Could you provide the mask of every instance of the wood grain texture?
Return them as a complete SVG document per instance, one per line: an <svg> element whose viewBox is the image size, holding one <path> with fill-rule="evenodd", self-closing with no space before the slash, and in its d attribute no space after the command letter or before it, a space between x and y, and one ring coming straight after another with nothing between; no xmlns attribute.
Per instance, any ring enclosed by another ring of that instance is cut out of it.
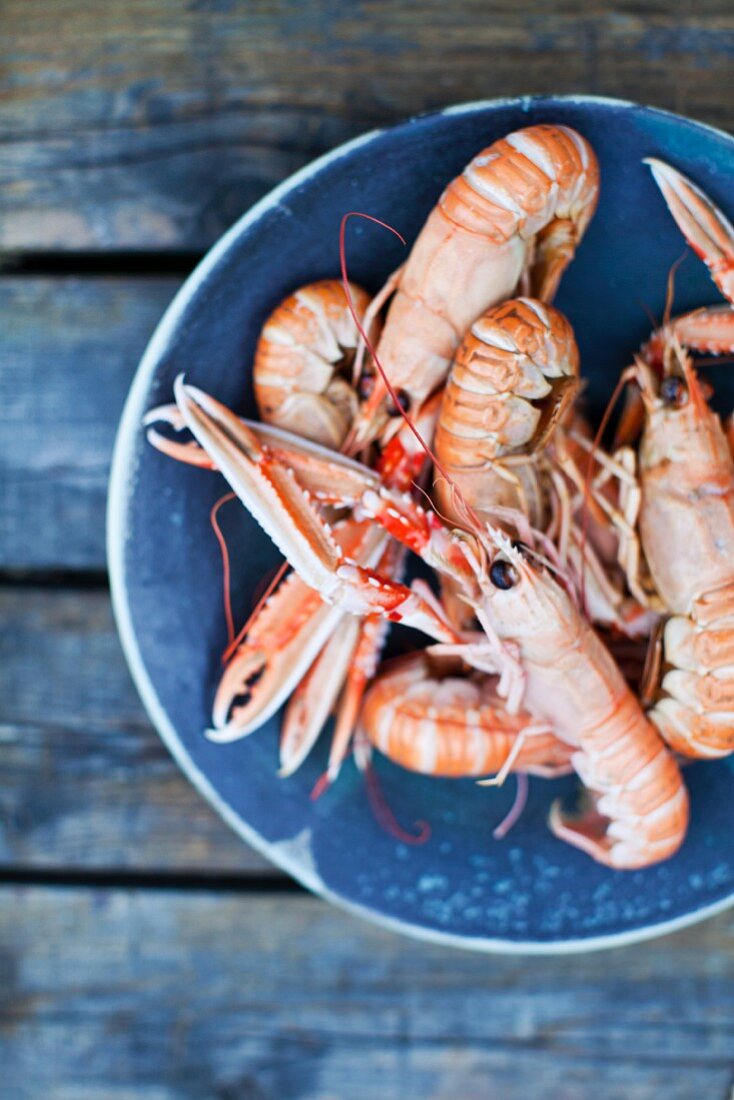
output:
<svg viewBox="0 0 734 1100"><path fill-rule="evenodd" d="M214 876L226 872L278 874L274 868L240 841L185 779L148 721L129 676L114 627L106 591L0 588L0 817L0 876L3 868L48 869L69 867L79 870L169 872Z"/></svg>
<svg viewBox="0 0 734 1100"><path fill-rule="evenodd" d="M278 898L189 893L26 888L0 894L0 1058L5 1094L16 1100L106 1098L117 1100L333 1100L522 1100L547 1096L559 1100L725 1100L731 1080L734 1043L734 961L732 916L652 944L570 959L521 959L473 956L398 938L305 896Z"/></svg>
<svg viewBox="0 0 734 1100"><path fill-rule="evenodd" d="M224 826L178 771L141 708L123 661L104 590L0 587L0 873L76 875L90 888L0 887L0 1095L28 1100L308 1100L517 1100L540 1096L561 1100L730 1100L734 1071L734 917L726 915L678 935L630 949L569 959L484 958L423 945L380 931L304 895L93 887L113 874L148 883L159 873L206 880L220 874L283 880ZM129 0L124 4L79 0L0 0L0 250L71 270L85 252L117 271L148 262L125 253L200 253L259 196L314 156L367 129L463 100L515 94L588 92L642 100L734 130L734 12L728 0L527 1L361 0ZM0 569L104 569L104 512L110 453L122 405L141 351L179 281L165 278L6 278L0 280Z"/></svg>
<svg viewBox="0 0 734 1100"><path fill-rule="evenodd" d="M132 0L122 5L85 0L3 0L0 45L0 195L0 248L11 250L204 249L264 192L316 155L361 132L424 111L467 100L520 94L585 92L628 98L676 110L724 128L733 128L734 11L728 1L623 0L615 4L567 0L559 3L469 0L447 5L443 0L331 0L182 3L177 0Z"/></svg>
<svg viewBox="0 0 734 1100"><path fill-rule="evenodd" d="M177 287L178 280L153 278L0 278L0 476L3 496L0 512L0 568L105 568L104 527L109 464L118 421L138 360L156 324Z"/></svg>

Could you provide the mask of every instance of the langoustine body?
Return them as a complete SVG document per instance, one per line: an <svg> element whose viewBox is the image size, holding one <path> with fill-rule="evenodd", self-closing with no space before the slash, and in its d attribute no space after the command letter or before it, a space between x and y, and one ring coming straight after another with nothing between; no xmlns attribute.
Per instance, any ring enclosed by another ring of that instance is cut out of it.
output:
<svg viewBox="0 0 734 1100"><path fill-rule="evenodd" d="M400 392L413 412L446 377L459 343L473 322L492 306L507 299L519 288L544 301L550 300L593 215L598 198L599 172L595 155L585 138L566 126L539 125L516 131L480 152L446 188L415 241L407 261L376 298L373 310L395 291L376 352L394 389ZM356 422L352 444L355 451L375 437L384 428L386 387L379 377Z"/></svg>
<svg viewBox="0 0 734 1100"><path fill-rule="evenodd" d="M469 678L465 675L438 673L434 665L439 663L421 651L398 658L386 664L366 695L361 717L362 726L369 742L395 763L409 770L440 777L482 777L507 770L522 771L548 778L570 772L571 748L556 737L549 726L541 724L528 712L508 713L505 701L497 693L496 679L491 677Z"/></svg>
<svg viewBox="0 0 734 1100"><path fill-rule="evenodd" d="M631 517L637 523L642 560L633 537L625 548L627 568L640 574L646 566L651 584L650 601L668 616L646 691L652 700L649 716L675 751L693 757L721 757L734 751L734 460L724 426L710 407L686 346L714 353L734 350L734 314L729 306L698 310L667 324L653 336L627 375L638 384L642 397L644 422L638 455L639 492ZM734 228L702 191L669 165L656 160L648 163L677 223L698 254L706 261L719 288L734 301Z"/></svg>
<svg viewBox="0 0 734 1100"><path fill-rule="evenodd" d="M455 489L478 514L494 521L498 507L519 509L535 527L543 524L546 515L537 455L578 386L579 355L572 328L561 312L533 298L512 299L487 311L472 324L456 354L444 392L433 448L447 477L437 479L436 494L442 513L452 517Z"/></svg>
<svg viewBox="0 0 734 1100"><path fill-rule="evenodd" d="M253 385L260 415L263 420L334 449L341 448L359 408L359 397L351 383L350 371L359 340L359 333L341 281L330 279L306 285L284 299L267 319L258 342L253 363ZM359 286L350 282L349 291L353 307L359 317L365 315L371 297Z"/></svg>

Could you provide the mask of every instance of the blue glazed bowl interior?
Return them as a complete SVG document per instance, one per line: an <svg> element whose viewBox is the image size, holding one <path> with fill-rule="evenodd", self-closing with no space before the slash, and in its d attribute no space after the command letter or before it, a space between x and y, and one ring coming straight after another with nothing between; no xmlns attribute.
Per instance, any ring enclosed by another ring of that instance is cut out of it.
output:
<svg viewBox="0 0 734 1100"><path fill-rule="evenodd" d="M694 764L685 770L692 797L691 830L680 854L661 866L634 873L614 873L553 838L544 823L550 803L559 793L572 798L575 782L531 779L528 809L504 841L493 840L492 831L514 798L514 779L499 791L480 788L472 781L440 781L408 774L381 758L375 762L385 797L405 827L420 819L430 822L431 838L420 847L398 842L376 823L354 762L349 762L336 785L315 803L308 796L325 763L328 734L293 779L276 778L279 717L245 740L221 747L205 738L225 638L219 553L208 522L210 506L224 491L220 476L178 465L147 446L139 421L144 410L172 399L173 380L179 372L245 415L255 416L250 370L256 340L267 315L286 294L306 281L339 275L338 230L342 214L356 208L389 222L411 243L444 186L477 151L511 130L539 121L569 124L591 140L601 163L602 192L598 211L556 298L573 323L580 345L589 407L598 414L623 366L651 328L646 309L661 317L668 272L685 247L641 158L654 154L694 177L729 214L734 144L726 135L664 113L610 101L537 99L481 104L419 119L355 143L291 181L237 224L189 281L154 339L139 371L118 441L110 506L110 551L114 598L123 641L142 694L156 723L185 769L237 829L313 889L412 932L480 948L514 950L565 950L626 941L679 925L726 903L734 890L734 808L732 771L726 762ZM221 513L233 557L235 614L243 622L263 579L279 561L267 538L236 503ZM348 232L349 275L373 292L405 257L399 241L373 225L353 221ZM719 300L703 264L690 255L676 276L676 311ZM720 407L732 407L724 373L715 376ZM392 646L404 650L410 640L397 632Z"/></svg>

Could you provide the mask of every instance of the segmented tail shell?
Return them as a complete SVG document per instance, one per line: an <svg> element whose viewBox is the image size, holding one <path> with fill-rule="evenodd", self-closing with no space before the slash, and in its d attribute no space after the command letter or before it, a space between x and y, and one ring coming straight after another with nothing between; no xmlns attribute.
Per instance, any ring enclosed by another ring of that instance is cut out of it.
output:
<svg viewBox="0 0 734 1100"><path fill-rule="evenodd" d="M480 152L445 190L438 204L451 221L473 232L489 236L499 243L518 235L527 240L555 219L563 219L573 223L577 241L581 238L595 210L599 185L599 169L595 154L587 141L569 126L537 125L516 131Z"/></svg>
<svg viewBox="0 0 734 1100"><path fill-rule="evenodd" d="M535 722L528 713L509 714L505 702L498 697L492 679L479 681L455 677L436 677L423 653L416 653L389 663L371 687L365 699L362 714L363 727L371 743L395 763L409 770L435 776L452 777L485 776L499 771L517 746L517 738ZM548 732L532 733L522 742L512 770L543 774L567 770L572 750Z"/></svg>
<svg viewBox="0 0 734 1100"><path fill-rule="evenodd" d="M360 337L342 285L338 280L324 280L303 287L284 300L266 321L256 349L253 372L254 391L260 415L263 420L335 449L343 443L358 409L358 398L347 375ZM369 304L370 296L358 286L349 283L354 306L359 317L363 316Z"/></svg>
<svg viewBox="0 0 734 1100"><path fill-rule="evenodd" d="M514 467L513 475L502 469L502 459L509 455L529 455L547 441L569 394L575 390L580 357L570 323L558 310L535 299L517 298L490 309L471 326L457 353L444 394L435 440L436 455L466 499L476 510L490 512L493 506L529 507L532 513L538 511L535 469ZM451 511L450 490L438 483L440 506Z"/></svg>

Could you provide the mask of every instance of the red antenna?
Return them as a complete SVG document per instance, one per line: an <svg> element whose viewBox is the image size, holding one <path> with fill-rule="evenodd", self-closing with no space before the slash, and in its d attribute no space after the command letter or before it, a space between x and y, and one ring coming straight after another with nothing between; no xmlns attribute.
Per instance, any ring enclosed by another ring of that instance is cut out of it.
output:
<svg viewBox="0 0 734 1100"><path fill-rule="evenodd" d="M219 525L217 516L221 506L237 497L235 493L229 492L218 499L210 510L210 522L218 542L222 559L223 603L227 629L228 643L226 654L232 646L234 635L234 625L231 601L230 568L230 560L226 541ZM224 653L221 660L225 660Z"/></svg>
<svg viewBox="0 0 734 1100"><path fill-rule="evenodd" d="M222 655L222 662L225 664L249 630L253 622L282 579L289 567L288 561L283 561L277 569L262 594L257 601L250 615L236 636L232 638L227 648Z"/></svg>
<svg viewBox="0 0 734 1100"><path fill-rule="evenodd" d="M583 483L582 522L581 527L581 564L579 588L582 607L586 607L585 594L585 584L586 562L585 552L588 539L588 531L590 512L589 504L590 488L593 473L594 455L600 444L614 408L625 386L629 380L626 369L617 381L616 385L602 416L599 426L592 440L588 453Z"/></svg>
<svg viewBox="0 0 734 1100"><path fill-rule="evenodd" d="M391 232L405 245L406 241L398 231L387 223L373 216L356 211L350 211L343 216L340 224L339 249L342 282L350 312L358 331L378 370L395 407L420 445L431 460L436 469L446 481L459 501L469 520L471 525L475 525L475 532L483 530L483 526L474 509L468 504L460 490L416 427L413 421L402 405L399 395L393 386L355 309L350 289L347 268L345 238L347 221L353 217L363 218L381 226Z"/></svg>
<svg viewBox="0 0 734 1100"><path fill-rule="evenodd" d="M396 819L382 791L376 771L372 763L368 762L362 765L368 798L376 820L383 830L402 843L414 846L419 846L427 842L431 834L431 827L427 822L420 820L415 822L416 835L405 830Z"/></svg>

